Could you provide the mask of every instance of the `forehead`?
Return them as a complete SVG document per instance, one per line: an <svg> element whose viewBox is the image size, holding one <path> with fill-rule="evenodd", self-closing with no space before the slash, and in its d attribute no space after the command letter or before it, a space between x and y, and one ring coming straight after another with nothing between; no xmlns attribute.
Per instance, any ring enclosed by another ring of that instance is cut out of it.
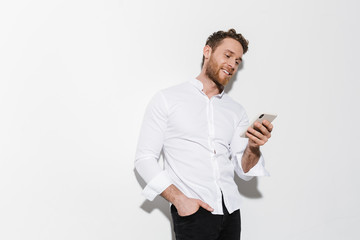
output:
<svg viewBox="0 0 360 240"><path fill-rule="evenodd" d="M224 38L220 44L219 44L215 50L215 52L220 51L218 52L223 52L229 50L239 57L241 57L243 54L243 49L241 45L237 40L230 38Z"/></svg>

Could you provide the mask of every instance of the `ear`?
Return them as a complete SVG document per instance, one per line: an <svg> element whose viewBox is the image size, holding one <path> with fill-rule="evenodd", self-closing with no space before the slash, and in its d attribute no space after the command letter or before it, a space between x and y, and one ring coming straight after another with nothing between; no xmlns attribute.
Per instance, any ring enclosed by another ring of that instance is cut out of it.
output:
<svg viewBox="0 0 360 240"><path fill-rule="evenodd" d="M206 59L210 58L212 51L211 47L209 45L205 45L207 46L204 46L203 51L204 58Z"/></svg>

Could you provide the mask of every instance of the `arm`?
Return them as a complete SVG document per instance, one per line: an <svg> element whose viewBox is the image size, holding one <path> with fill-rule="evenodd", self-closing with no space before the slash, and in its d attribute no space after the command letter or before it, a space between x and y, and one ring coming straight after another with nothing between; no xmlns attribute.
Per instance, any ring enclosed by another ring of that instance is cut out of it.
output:
<svg viewBox="0 0 360 240"><path fill-rule="evenodd" d="M249 123L247 116L244 110L240 109L239 111L243 111L242 117L238 123L234 132L233 137L230 144L230 148L231 160L234 166L234 169L237 175L242 179L246 181L250 180L255 176L269 176L269 174L264 167L265 163L264 159L260 151L260 142L255 139L253 139L253 135L251 134L250 138L244 138L240 136L244 129L248 128ZM250 131L255 131L253 128L249 128L246 134Z"/></svg>
<svg viewBox="0 0 360 240"><path fill-rule="evenodd" d="M135 159L135 167L137 171L147 184L142 193L148 200L152 200L169 186L173 183L172 182L166 171L162 169L158 163L159 156L162 149L165 136L165 132L167 125L167 119L168 111L165 97L160 92L153 97L146 109L138 141Z"/></svg>
<svg viewBox="0 0 360 240"><path fill-rule="evenodd" d="M254 128L250 127L248 129L246 133L246 135L249 139L248 145L247 146L242 157L241 163L244 173L250 172L248 171L257 164L260 158L261 154L260 150L260 146L262 146L268 141L271 136L271 131L273 130L273 126L269 121L265 120L261 123L263 124L258 123L258 122L254 124Z"/></svg>

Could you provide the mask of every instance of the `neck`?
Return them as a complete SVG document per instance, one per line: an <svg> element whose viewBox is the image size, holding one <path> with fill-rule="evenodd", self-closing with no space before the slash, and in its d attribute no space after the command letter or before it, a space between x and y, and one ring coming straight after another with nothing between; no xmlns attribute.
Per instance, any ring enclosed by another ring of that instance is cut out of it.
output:
<svg viewBox="0 0 360 240"><path fill-rule="evenodd" d="M222 92L224 88L222 85L218 84L217 84L208 77L205 73L205 69L203 68L201 72L196 78L197 79L202 82L203 86L203 92L207 95L209 99L213 96L214 96Z"/></svg>

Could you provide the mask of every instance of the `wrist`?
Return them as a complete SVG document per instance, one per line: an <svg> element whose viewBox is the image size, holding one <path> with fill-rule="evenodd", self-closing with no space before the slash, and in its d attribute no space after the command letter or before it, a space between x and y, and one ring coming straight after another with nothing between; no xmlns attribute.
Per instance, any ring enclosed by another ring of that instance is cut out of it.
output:
<svg viewBox="0 0 360 240"><path fill-rule="evenodd" d="M261 155L260 148L259 146L254 146L248 145L247 150L248 148L248 151L254 155L259 156Z"/></svg>
<svg viewBox="0 0 360 240"><path fill-rule="evenodd" d="M176 196L175 196L172 203L178 210L179 206L183 205L188 199L184 194L180 194Z"/></svg>
<svg viewBox="0 0 360 240"><path fill-rule="evenodd" d="M182 205L188 198L174 185L172 184L161 193L162 197L163 197L171 203L176 207Z"/></svg>

